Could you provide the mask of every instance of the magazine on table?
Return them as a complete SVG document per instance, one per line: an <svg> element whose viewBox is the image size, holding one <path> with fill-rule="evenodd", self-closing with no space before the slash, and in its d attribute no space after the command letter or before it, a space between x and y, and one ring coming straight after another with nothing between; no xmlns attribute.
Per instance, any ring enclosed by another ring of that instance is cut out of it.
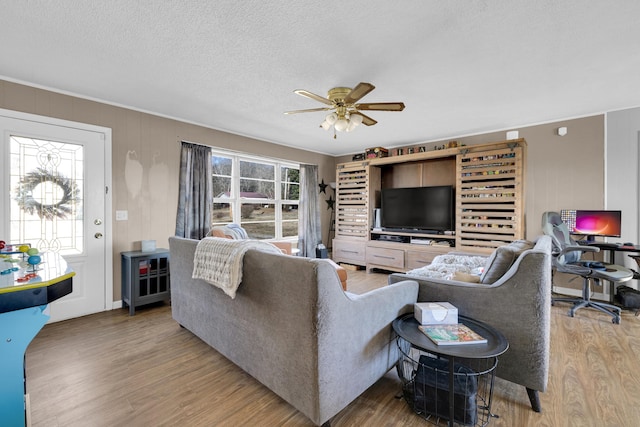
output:
<svg viewBox="0 0 640 427"><path fill-rule="evenodd" d="M474 344L479 344L486 343L488 340L483 337L464 324L459 323L457 324L425 325L418 326L421 331L437 345L451 345Z"/></svg>

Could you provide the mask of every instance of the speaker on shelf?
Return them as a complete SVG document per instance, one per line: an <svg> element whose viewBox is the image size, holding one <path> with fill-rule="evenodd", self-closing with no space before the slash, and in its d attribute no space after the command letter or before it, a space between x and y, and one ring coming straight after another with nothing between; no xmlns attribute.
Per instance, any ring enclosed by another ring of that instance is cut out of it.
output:
<svg viewBox="0 0 640 427"><path fill-rule="evenodd" d="M375 208L374 211L374 218L373 227L374 229L378 229L381 228L381 209L379 208Z"/></svg>

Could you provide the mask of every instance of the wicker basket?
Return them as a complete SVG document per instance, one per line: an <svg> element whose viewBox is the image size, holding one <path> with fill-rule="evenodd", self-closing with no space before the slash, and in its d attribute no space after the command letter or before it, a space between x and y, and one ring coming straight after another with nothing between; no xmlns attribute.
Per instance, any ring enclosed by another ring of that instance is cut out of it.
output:
<svg viewBox="0 0 640 427"><path fill-rule="evenodd" d="M449 403L450 399L449 384L449 361L445 358L438 358L431 354L413 348L403 338L398 338L398 347L400 351L400 359L397 366L398 374L403 384L403 397L414 412L433 424L440 425L449 421ZM487 426L492 415L490 411L494 376L498 358L480 359L457 359L454 366L454 421L455 425L472 426Z"/></svg>

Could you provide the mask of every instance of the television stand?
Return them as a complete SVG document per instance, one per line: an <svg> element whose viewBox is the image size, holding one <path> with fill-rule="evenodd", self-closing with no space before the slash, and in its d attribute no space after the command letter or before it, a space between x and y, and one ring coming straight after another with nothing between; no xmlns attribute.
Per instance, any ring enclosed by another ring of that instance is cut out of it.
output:
<svg viewBox="0 0 640 427"><path fill-rule="evenodd" d="M427 265L437 256L451 251L455 242L455 235L421 233L414 230L410 232L374 230L370 234L370 239L366 245L366 266L367 272L376 269L400 272L404 272Z"/></svg>

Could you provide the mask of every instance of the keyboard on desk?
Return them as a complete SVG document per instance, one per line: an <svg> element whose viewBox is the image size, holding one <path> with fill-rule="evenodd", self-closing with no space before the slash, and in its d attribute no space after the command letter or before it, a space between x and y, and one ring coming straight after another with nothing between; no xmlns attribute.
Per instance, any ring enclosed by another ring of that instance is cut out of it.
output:
<svg viewBox="0 0 640 427"><path fill-rule="evenodd" d="M617 243L613 243L597 242L599 243L594 243L591 245L596 246L605 249L611 248L609 249L615 249L621 246L621 245Z"/></svg>
<svg viewBox="0 0 640 427"><path fill-rule="evenodd" d="M580 240L576 242L576 243L581 246L593 246L598 247L604 249L614 249L618 248L622 245L618 243L598 242L591 242L584 240Z"/></svg>

